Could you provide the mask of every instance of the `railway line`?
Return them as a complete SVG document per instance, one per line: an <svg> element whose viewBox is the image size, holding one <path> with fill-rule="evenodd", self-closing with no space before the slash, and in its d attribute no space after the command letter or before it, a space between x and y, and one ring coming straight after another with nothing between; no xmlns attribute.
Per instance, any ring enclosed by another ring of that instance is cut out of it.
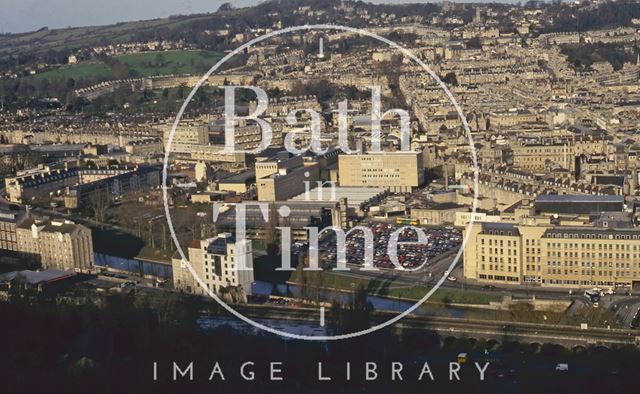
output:
<svg viewBox="0 0 640 394"><path fill-rule="evenodd" d="M449 337L464 337L491 340L499 342L514 341L543 344L547 343L563 345L568 347L598 345L610 347L623 346L640 346L640 331L627 329L613 329L518 322L511 322L431 316L419 316L410 314L395 324L404 328L434 331L444 338ZM280 320L292 320L319 323L319 311L311 308L297 308L268 305L238 307L238 310L246 316L254 318L264 318ZM373 313L371 324L378 324L393 318L397 314L390 312L377 311ZM326 311L327 320L331 320L330 311Z"/></svg>

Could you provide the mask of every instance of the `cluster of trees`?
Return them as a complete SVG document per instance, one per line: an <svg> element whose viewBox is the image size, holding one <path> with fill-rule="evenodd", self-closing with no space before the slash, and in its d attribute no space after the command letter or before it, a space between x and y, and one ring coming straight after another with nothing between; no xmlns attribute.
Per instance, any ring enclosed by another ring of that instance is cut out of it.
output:
<svg viewBox="0 0 640 394"><path fill-rule="evenodd" d="M341 86L331 83L327 79L323 79L308 83L298 83L294 85L291 91L291 95L296 96L302 96L311 95L316 97L321 104L326 104L329 100L342 99L352 100L357 99L370 100L371 96L371 91L363 91L354 86Z"/></svg>
<svg viewBox="0 0 640 394"><path fill-rule="evenodd" d="M218 392L242 392L273 389L282 393L298 391L302 385L308 393L321 393L333 388L339 392L390 392L423 390L425 386L438 391L456 386L456 391L503 391L506 382L512 391L536 391L553 386L555 392L608 392L625 391L635 383L640 353L634 348L609 349L586 345L573 351L554 345L531 345L503 339L486 341L466 338L441 338L431 331L406 329L399 326L349 340L322 342L289 340L256 331L250 326L233 329L224 325L205 331L199 324L203 310L209 310L210 318L224 317L216 303L168 292L156 292L151 295L108 295L101 298L98 306L45 303L30 305L18 303L0 303L0 313L7 324L0 325L0 336L6 338L0 363L3 374L3 387L10 391L33 392L52 387L89 387L98 392L175 392L181 389L214 389ZM449 382L448 362L455 361L458 352L468 352L471 363L491 359L483 382L472 364L461 368L460 382ZM183 369L194 362L194 382L186 378L173 382L173 361ZM254 361L255 381L244 381L238 373L240 365L247 361ZM269 362L282 361L284 381L270 381ZM377 362L379 375L376 381L366 381L364 377L365 362ZM403 381L390 379L391 361L401 361ZM214 381L208 381L214 362L219 362L225 376L225 381L214 375ZM416 379L427 361L436 381L424 376L422 382ZM560 362L569 364L571 373L556 373L553 366ZM332 382L318 381L318 362L323 362L323 376L333 376ZM351 381L344 378L347 361L351 367ZM157 381L153 377L154 361L157 368Z"/></svg>
<svg viewBox="0 0 640 394"><path fill-rule="evenodd" d="M582 70L587 68L596 62L608 61L616 71L622 68L625 62L634 62L640 49L636 45L630 52L623 44L609 44L599 43L583 44L565 45L561 47L562 51L568 58L568 60L576 70Z"/></svg>
<svg viewBox="0 0 640 394"><path fill-rule="evenodd" d="M6 155L0 158L0 177L12 175L19 171L33 166L40 162L41 158L36 154L30 151L24 151ZM0 139L0 144L8 143L7 139L5 138Z"/></svg>
<svg viewBox="0 0 640 394"><path fill-rule="evenodd" d="M640 3L634 0L621 0L615 1L609 0L598 4L595 8L591 7L576 8L567 3L558 0L554 0L545 10L549 24L543 27L542 32L565 32L582 31L623 26L630 26L632 18L640 18Z"/></svg>
<svg viewBox="0 0 640 394"><path fill-rule="evenodd" d="M65 101L68 99L70 104L72 101L72 90L76 87L78 80L71 78L64 80L58 80L50 81L47 79L25 78L18 78L20 79L0 80L0 94L5 109L23 106L29 103L35 97L55 97ZM90 83L88 79L82 83ZM100 78L95 78L96 82Z"/></svg>

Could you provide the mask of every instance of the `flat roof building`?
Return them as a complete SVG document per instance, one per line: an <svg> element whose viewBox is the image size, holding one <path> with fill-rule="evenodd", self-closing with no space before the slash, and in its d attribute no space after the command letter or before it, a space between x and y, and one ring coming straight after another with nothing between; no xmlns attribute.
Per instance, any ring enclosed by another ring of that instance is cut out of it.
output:
<svg viewBox="0 0 640 394"><path fill-rule="evenodd" d="M339 186L360 187L381 187L393 192L410 192L424 183L424 166L422 152L372 152L365 154L344 154L339 156Z"/></svg>
<svg viewBox="0 0 640 394"><path fill-rule="evenodd" d="M306 160L301 156L292 156L287 152L280 152L275 157L255 163L256 183L259 201L281 201L289 199L309 189L316 187L319 178L320 168L319 164L313 160Z"/></svg>

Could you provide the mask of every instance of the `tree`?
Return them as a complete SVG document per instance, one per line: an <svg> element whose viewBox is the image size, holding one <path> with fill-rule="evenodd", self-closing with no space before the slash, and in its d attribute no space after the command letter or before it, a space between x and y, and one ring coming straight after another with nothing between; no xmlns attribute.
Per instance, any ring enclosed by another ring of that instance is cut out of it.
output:
<svg viewBox="0 0 640 394"><path fill-rule="evenodd" d="M97 222L101 223L105 222L106 218L107 212L111 204L111 199L106 189L97 189L90 193L89 201L91 208L94 214L94 218Z"/></svg>
<svg viewBox="0 0 640 394"><path fill-rule="evenodd" d="M455 73L456 72L448 72L442 79L443 82L450 85L457 86L458 84L457 77Z"/></svg>
<svg viewBox="0 0 640 394"><path fill-rule="evenodd" d="M470 49L481 49L482 47L482 43L479 37L475 37L470 39L469 39L466 44L467 48Z"/></svg>
<svg viewBox="0 0 640 394"><path fill-rule="evenodd" d="M217 11L218 12L222 12L231 11L234 9L233 5L229 2L228 2L221 4Z"/></svg>
<svg viewBox="0 0 640 394"><path fill-rule="evenodd" d="M344 305L337 301L333 302L331 310L330 328L334 333L339 334L350 333L363 330L370 327L370 317L374 310L372 303L367 298L368 294L364 286L360 284L352 295L351 305Z"/></svg>
<svg viewBox="0 0 640 394"><path fill-rule="evenodd" d="M185 96L185 92L186 84L181 84L178 88L176 93L176 97L180 99L183 99Z"/></svg>

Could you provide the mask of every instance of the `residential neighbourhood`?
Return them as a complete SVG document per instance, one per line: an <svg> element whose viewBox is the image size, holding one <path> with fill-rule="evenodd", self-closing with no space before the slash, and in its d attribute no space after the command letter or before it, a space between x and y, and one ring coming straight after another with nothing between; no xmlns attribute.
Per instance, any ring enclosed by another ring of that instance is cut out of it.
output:
<svg viewBox="0 0 640 394"><path fill-rule="evenodd" d="M242 7L227 3L214 12L96 26L0 35L0 301L10 305L86 306L104 312L115 302L150 311L171 327L184 317L202 332L264 340L260 330L289 339L331 340L399 322L393 339L410 347L411 333L439 335L438 352L455 352L458 367L469 361L493 363L491 379L517 389L548 375L563 387L563 375L588 376L601 346L613 360L621 348L638 358L640 313L640 6L634 1L599 0L476 4L459 2L380 4L343 0L273 0ZM621 375L622 366L598 365L606 380ZM83 358L73 367L91 369ZM236 325L255 318L254 327Z"/></svg>

